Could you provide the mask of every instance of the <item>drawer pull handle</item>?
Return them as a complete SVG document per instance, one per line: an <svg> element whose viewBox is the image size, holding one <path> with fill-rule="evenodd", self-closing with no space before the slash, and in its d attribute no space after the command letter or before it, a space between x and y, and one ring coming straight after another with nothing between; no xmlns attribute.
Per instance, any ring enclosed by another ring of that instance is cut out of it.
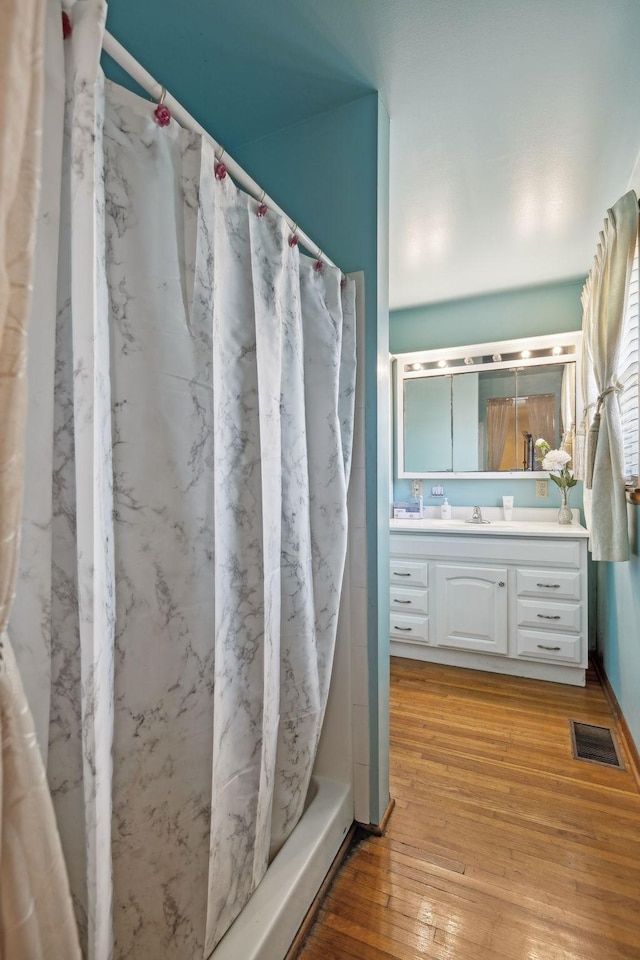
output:
<svg viewBox="0 0 640 960"><path fill-rule="evenodd" d="M411 573L406 573L393 571L395 576L407 577L411 577Z"/></svg>
<svg viewBox="0 0 640 960"><path fill-rule="evenodd" d="M561 585L559 584L541 583L537 583L537 587L540 588L560 588Z"/></svg>
<svg viewBox="0 0 640 960"><path fill-rule="evenodd" d="M397 625L393 628L399 631L408 632L412 632L413 628L409 627L405 627L397 626Z"/></svg>
<svg viewBox="0 0 640 960"><path fill-rule="evenodd" d="M539 613L538 612L537 617L550 620L560 620L562 616L558 615L546 615Z"/></svg>
<svg viewBox="0 0 640 960"><path fill-rule="evenodd" d="M394 598L394 603L401 604L410 604L413 602L410 600L406 600L408 599L402 600L403 599Z"/></svg>
<svg viewBox="0 0 640 960"><path fill-rule="evenodd" d="M537 648L550 651L560 651L561 647L559 646L549 646L541 644L537 644Z"/></svg>

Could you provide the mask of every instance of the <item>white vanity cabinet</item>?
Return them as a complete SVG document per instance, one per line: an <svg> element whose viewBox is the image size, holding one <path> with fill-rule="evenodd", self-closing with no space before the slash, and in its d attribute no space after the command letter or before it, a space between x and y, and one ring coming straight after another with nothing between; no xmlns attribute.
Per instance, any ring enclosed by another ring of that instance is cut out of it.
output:
<svg viewBox="0 0 640 960"><path fill-rule="evenodd" d="M390 547L391 558L390 631L392 655L583 686L588 654L586 530L578 525L565 529L553 524L519 524L519 532L508 532L497 523L492 533L459 528L453 532L411 528L411 520L402 529L392 529Z"/></svg>

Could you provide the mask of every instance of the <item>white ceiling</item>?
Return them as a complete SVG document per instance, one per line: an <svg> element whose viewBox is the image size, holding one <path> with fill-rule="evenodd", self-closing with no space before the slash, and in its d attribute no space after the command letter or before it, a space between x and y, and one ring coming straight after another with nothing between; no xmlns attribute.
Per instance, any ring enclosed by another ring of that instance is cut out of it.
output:
<svg viewBox="0 0 640 960"><path fill-rule="evenodd" d="M392 122L391 151L391 299L395 307L581 275L588 271L605 211L625 191L640 147L640 3L634 2L477 2L401 4L422 11L422 30L405 21L404 38L389 48L393 70L384 80ZM426 9L441 11L437 17L425 17Z"/></svg>
<svg viewBox="0 0 640 960"><path fill-rule="evenodd" d="M390 269L391 306L395 308L587 274L605 212L627 188L640 147L640 0L340 0L324 0L314 8L331 38L380 91L391 116Z"/></svg>

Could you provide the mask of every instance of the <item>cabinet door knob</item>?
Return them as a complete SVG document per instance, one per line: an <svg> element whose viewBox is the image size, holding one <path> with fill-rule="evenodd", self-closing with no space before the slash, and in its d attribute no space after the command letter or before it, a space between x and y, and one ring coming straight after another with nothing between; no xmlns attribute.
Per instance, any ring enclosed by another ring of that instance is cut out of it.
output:
<svg viewBox="0 0 640 960"><path fill-rule="evenodd" d="M505 586L505 582L503 581L499 581L498 584L499 587L503 587Z"/></svg>

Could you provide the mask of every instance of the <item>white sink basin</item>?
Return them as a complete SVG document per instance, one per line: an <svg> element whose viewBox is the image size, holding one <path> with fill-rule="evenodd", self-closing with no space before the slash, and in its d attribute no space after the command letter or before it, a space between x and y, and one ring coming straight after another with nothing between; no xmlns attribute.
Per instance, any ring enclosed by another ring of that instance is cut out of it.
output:
<svg viewBox="0 0 640 960"><path fill-rule="evenodd" d="M497 519L481 524L468 522L464 519L451 519L427 518L416 520L392 519L389 526L392 530L433 532L431 533L450 533L492 536L515 534L531 536L587 537L589 532L577 522L566 526L560 526L551 511L552 515L540 520L518 520L506 521Z"/></svg>
<svg viewBox="0 0 640 960"><path fill-rule="evenodd" d="M481 523L471 522L467 520L453 519L447 520L437 519L425 519L423 522L437 526L444 525L450 525L468 527L481 530L490 526L496 526L505 529L509 528L518 529L525 527L529 524L525 521L511 521L497 520L485 521Z"/></svg>
<svg viewBox="0 0 640 960"><path fill-rule="evenodd" d="M468 528L474 531L481 532L488 532L488 528L493 527L498 527L502 529L523 529L531 525L531 522L521 521L512 521L496 520L479 523L461 519L449 519L427 518L422 520L406 521L409 523L419 524L421 529L458 528Z"/></svg>

